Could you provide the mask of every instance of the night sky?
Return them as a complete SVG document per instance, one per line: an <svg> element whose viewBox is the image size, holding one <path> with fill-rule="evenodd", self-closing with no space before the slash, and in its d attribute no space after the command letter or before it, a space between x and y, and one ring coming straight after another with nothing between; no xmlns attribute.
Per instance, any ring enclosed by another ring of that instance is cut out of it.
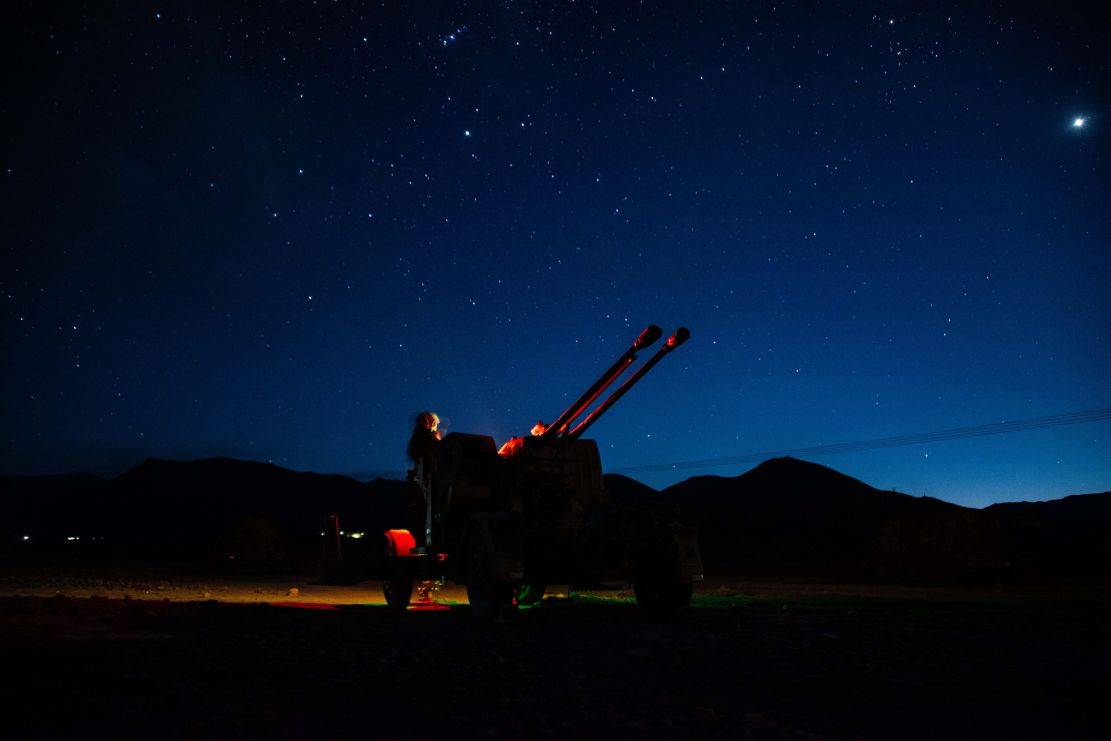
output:
<svg viewBox="0 0 1111 741"><path fill-rule="evenodd" d="M514 3L466 6L398 3L385 9L329 2L266 6L126 4L112 8L42 4L5 10L3 41L3 362L1 470L6 473L119 472L147 457L236 456L326 473L401 475L413 413L433 408L451 430L490 433L500 442L556 415L649 323L690 326L693 337L592 429L608 469L929 431L1111 406L1111 291L1108 50L1099 39L1103 21L1059 6L898 4L891 10L756 4L738 8L571 3L552 9ZM1111 489L1111 424L1103 422L815 459L876 485L973 505ZM639 475L656 486L699 473L735 475L750 465Z"/></svg>

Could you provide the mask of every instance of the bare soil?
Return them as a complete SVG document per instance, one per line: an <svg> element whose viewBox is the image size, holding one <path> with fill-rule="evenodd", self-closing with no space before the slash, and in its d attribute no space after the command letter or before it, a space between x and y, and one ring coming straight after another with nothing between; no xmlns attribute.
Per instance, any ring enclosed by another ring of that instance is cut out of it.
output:
<svg viewBox="0 0 1111 741"><path fill-rule="evenodd" d="M6 676L4 728L13 737L264 737L493 735L768 737L773 738L1106 737L1111 726L1105 705L1111 689L1111 592L1105 587L954 590L857 585L715 582L698 591L692 608L669 622L645 621L625 592L609 592L553 600L492 626L475 625L463 604L447 604L448 609L393 614L381 605L376 585L332 589L271 579L177 580L155 576L136 581L68 575L43 582L24 574L1 580L0 651Z"/></svg>

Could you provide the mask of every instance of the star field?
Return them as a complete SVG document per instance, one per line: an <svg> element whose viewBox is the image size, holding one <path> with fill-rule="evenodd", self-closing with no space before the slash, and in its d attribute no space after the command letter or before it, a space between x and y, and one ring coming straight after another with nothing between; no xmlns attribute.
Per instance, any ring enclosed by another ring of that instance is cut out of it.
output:
<svg viewBox="0 0 1111 741"><path fill-rule="evenodd" d="M178 458L223 454L327 472L399 475L412 413L434 408L451 430L491 433L500 442L558 414L647 323L690 326L693 338L592 429L608 468L861 439L1110 406L1107 56L1082 10L1000 4L875 15L849 4L815 11L808 4L698 7L575 3L555 9L511 3L386 9L330 4L196 10L192 5L18 7L3 31L6 68L20 71L5 98L3 313L4 472L119 471L148 455ZM847 455L821 461L875 484L975 505L1109 488L1111 441L1106 425L1082 426ZM662 472L645 478L656 486L682 478Z"/></svg>

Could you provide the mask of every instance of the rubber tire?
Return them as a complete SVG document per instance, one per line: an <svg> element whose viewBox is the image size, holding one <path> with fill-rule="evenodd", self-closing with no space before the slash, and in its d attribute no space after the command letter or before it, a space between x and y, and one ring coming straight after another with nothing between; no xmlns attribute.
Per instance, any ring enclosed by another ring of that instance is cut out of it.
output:
<svg viewBox="0 0 1111 741"><path fill-rule="evenodd" d="M675 614L678 610L689 606L691 601L693 585L689 582L666 582L658 579L644 578L635 581L633 586L637 604L641 611L646 615L653 617L669 617Z"/></svg>
<svg viewBox="0 0 1111 741"><path fill-rule="evenodd" d="M515 589L514 585L508 582L498 582L495 577L494 549L492 541L485 529L480 528L471 534L466 544L466 586L471 612L475 619L484 623L494 622L501 616L503 608L512 606L512 600Z"/></svg>
<svg viewBox="0 0 1111 741"><path fill-rule="evenodd" d="M413 578L409 576L396 576L383 582L383 591L387 606L394 611L401 612L405 611L411 600L414 584Z"/></svg>
<svg viewBox="0 0 1111 741"><path fill-rule="evenodd" d="M539 583L530 583L526 582L519 585L517 589L516 602L519 607L532 607L541 603L545 593L546 585Z"/></svg>

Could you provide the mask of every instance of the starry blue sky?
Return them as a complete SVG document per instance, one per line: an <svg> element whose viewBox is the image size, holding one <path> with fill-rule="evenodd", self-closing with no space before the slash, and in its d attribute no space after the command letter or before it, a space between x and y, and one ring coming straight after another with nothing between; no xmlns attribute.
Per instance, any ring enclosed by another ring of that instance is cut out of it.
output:
<svg viewBox="0 0 1111 741"><path fill-rule="evenodd" d="M1111 406L1108 57L1084 11L1010 3L875 7L753 4L739 7L404 3L371 9L357 4L200 5L17 6L2 29L6 70L17 70L3 99L3 444L0 467L6 473L118 472L149 455L178 458L223 454L361 477L402 472L409 421L422 407L440 411L450 430L490 433L500 442L554 416L649 323L690 326L694 337L593 428L607 469L855 440ZM1111 489L1111 427L1103 423L820 458L821 462L881 486L973 505ZM663 472L640 477L661 486L689 475ZM705 470L731 476L748 465Z"/></svg>

